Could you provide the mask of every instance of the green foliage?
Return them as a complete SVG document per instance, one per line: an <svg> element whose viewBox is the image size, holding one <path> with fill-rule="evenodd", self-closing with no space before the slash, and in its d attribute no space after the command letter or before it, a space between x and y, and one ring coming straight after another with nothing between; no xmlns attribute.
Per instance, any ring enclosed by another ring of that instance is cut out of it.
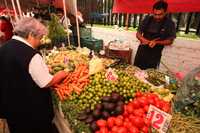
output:
<svg viewBox="0 0 200 133"><path fill-rule="evenodd" d="M67 34L64 29L64 28L61 24L60 22L59 24L59 19L54 13L51 17L51 21L49 23L48 28L49 32L48 36L51 40L53 45L60 42L65 38L66 38Z"/></svg>

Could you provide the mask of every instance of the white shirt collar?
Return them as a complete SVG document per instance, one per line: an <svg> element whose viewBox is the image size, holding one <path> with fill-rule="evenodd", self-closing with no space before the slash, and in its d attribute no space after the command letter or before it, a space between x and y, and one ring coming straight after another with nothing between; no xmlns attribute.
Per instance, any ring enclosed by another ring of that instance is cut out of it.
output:
<svg viewBox="0 0 200 133"><path fill-rule="evenodd" d="M33 48L33 46L28 42L26 40L19 36L14 35L12 38L13 39L20 41Z"/></svg>

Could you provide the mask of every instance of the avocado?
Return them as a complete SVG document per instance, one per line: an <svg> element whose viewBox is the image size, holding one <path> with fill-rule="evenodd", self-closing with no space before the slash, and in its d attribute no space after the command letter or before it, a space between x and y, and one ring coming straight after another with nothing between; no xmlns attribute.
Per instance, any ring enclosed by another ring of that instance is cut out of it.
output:
<svg viewBox="0 0 200 133"><path fill-rule="evenodd" d="M99 128L96 123L95 121L91 123L90 127L92 130L94 132L98 130L99 130Z"/></svg>
<svg viewBox="0 0 200 133"><path fill-rule="evenodd" d="M109 96L104 96L102 99L103 102L109 102L113 99Z"/></svg>
<svg viewBox="0 0 200 133"><path fill-rule="evenodd" d="M114 92L111 94L112 100L112 102L116 102L120 99L120 95L118 93Z"/></svg>
<svg viewBox="0 0 200 133"><path fill-rule="evenodd" d="M93 115L89 115L87 119L84 121L87 123L91 123L95 120L94 119Z"/></svg>
<svg viewBox="0 0 200 133"><path fill-rule="evenodd" d="M117 105L124 105L124 102L123 101L119 101L118 100Z"/></svg>
<svg viewBox="0 0 200 133"><path fill-rule="evenodd" d="M87 114L83 114L79 115L78 119L82 121L88 118Z"/></svg>
<svg viewBox="0 0 200 133"><path fill-rule="evenodd" d="M105 110L110 111L114 110L116 105L117 104L111 103L107 103L105 107L104 106Z"/></svg>
<svg viewBox="0 0 200 133"><path fill-rule="evenodd" d="M98 103L95 108L99 110L102 110L103 109L103 105L100 103Z"/></svg>
<svg viewBox="0 0 200 133"><path fill-rule="evenodd" d="M101 111L97 109L96 108L93 112L93 116L96 118L100 118L101 114Z"/></svg>
<svg viewBox="0 0 200 133"><path fill-rule="evenodd" d="M104 111L102 112L102 116L105 120L106 119L110 117L110 113L106 112L108 111Z"/></svg>
<svg viewBox="0 0 200 133"><path fill-rule="evenodd" d="M115 109L115 110L111 112L111 115L115 116L123 114L124 110L123 105L118 105Z"/></svg>

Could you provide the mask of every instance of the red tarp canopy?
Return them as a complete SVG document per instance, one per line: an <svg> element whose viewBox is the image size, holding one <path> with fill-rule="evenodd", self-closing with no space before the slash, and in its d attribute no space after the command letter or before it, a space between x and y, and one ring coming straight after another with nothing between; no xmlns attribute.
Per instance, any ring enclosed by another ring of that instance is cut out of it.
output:
<svg viewBox="0 0 200 133"><path fill-rule="evenodd" d="M114 2L113 9L113 13L150 13L152 12L152 8L153 4L158 0L115 0ZM167 1L169 6L168 7L168 12L173 12L171 13L180 12L200 12L200 0L165 0Z"/></svg>

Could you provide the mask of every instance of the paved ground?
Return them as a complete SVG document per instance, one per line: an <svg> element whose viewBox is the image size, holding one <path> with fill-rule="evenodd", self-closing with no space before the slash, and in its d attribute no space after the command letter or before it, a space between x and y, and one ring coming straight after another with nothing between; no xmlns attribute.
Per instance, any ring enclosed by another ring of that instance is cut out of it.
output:
<svg viewBox="0 0 200 133"><path fill-rule="evenodd" d="M173 71L184 71L185 74L194 68L200 65L200 61L199 63L200 57L200 40L194 40L183 38L177 38L173 44L172 46L167 46L163 51L162 61L167 64L169 68ZM124 43L126 43L130 44L133 50L133 53L132 60L134 60L135 53L137 50L137 48L139 43L137 39L136 38L136 32L132 31L127 31L120 29L103 28L97 27L93 27L92 30L92 36L99 39L103 39L105 46L109 42L117 39L118 40L124 41ZM161 65L160 69L163 70L167 70Z"/></svg>

